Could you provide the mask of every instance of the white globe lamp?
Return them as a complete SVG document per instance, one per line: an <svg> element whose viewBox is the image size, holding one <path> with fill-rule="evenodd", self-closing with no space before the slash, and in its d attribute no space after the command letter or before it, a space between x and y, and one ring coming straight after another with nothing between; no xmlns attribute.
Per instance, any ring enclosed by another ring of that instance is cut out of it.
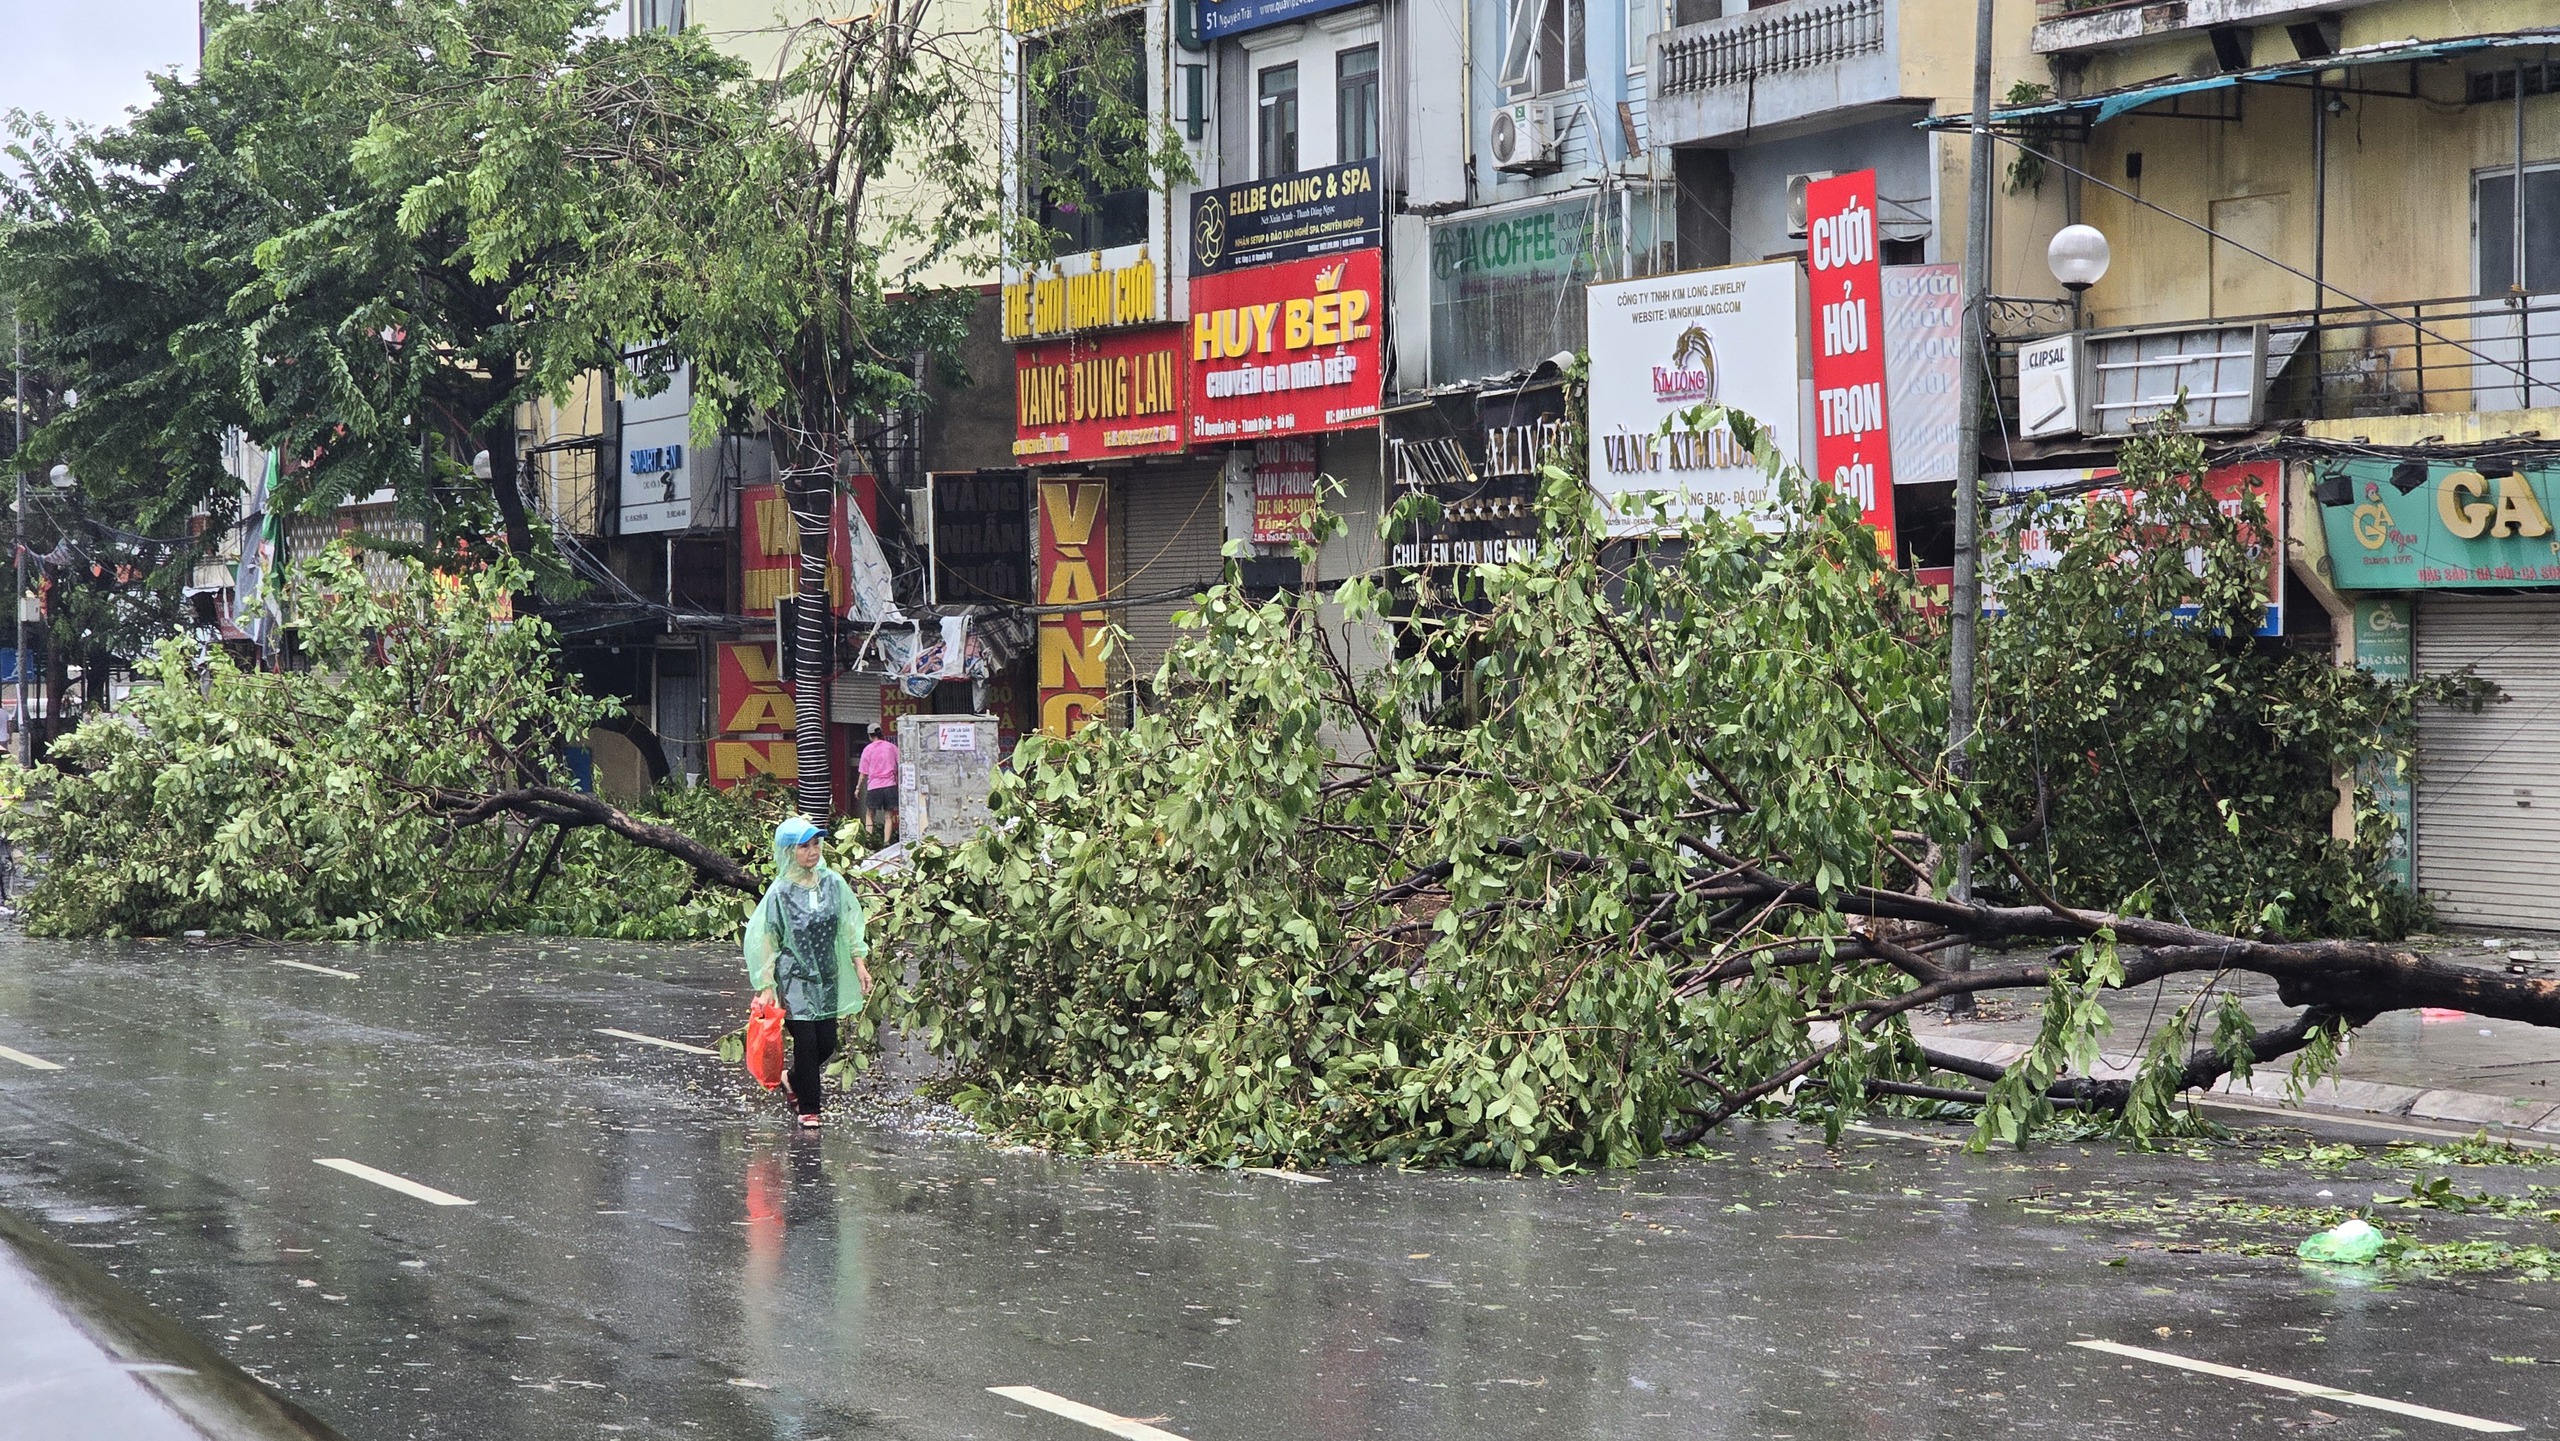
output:
<svg viewBox="0 0 2560 1441"><path fill-rule="evenodd" d="M2104 278L2111 262L2111 248L2103 233L2087 224L2074 224L2063 228L2055 234L2048 246L2047 256L2048 266L2056 280L2076 296Z"/></svg>

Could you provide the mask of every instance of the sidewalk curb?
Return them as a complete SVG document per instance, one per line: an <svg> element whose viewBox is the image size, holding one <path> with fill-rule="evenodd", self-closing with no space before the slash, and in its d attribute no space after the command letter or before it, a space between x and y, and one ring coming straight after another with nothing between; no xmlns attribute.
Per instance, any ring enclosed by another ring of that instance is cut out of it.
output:
<svg viewBox="0 0 2560 1441"><path fill-rule="evenodd" d="M2283 1067L2270 1067L2237 1084L2227 1076L2209 1091L2288 1109L2342 1112L2431 1120L2460 1125L2489 1127L2537 1135L2560 1135L2560 1099L2523 1098L2442 1088L2432 1089L2356 1080L2321 1079L2308 1086L2299 1102L2289 1098L2289 1079ZM2026 1045L1933 1034L1924 1041L1931 1049L2004 1067L2027 1053ZM2136 1071L2139 1058L2131 1053L2104 1052L2094 1074L2101 1079L2124 1079Z"/></svg>

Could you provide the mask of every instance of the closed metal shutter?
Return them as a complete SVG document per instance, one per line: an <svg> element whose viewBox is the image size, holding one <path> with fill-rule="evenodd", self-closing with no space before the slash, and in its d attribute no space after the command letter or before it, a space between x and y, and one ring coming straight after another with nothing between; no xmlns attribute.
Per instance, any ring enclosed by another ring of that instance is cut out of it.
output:
<svg viewBox="0 0 2560 1441"><path fill-rule="evenodd" d="M881 677L875 674L847 673L833 678L829 690L828 717L831 722L840 725L872 726L880 722Z"/></svg>
<svg viewBox="0 0 2560 1441"><path fill-rule="evenodd" d="M1129 632L1130 642L1121 675L1138 679L1149 678L1174 640L1173 613L1190 605L1189 595L1216 582L1223 570L1223 471L1216 466L1134 474L1114 491L1113 502L1119 509L1121 546L1112 560L1108 585L1114 595L1136 598L1179 592L1175 597L1115 608L1111 618Z"/></svg>
<svg viewBox="0 0 2560 1441"><path fill-rule="evenodd" d="M2422 708L2414 841L2418 881L2449 923L2560 931L2560 598L2425 596L2419 602L2415 623L2418 671L2431 676L2471 666L2507 696L2475 715L2434 707Z"/></svg>

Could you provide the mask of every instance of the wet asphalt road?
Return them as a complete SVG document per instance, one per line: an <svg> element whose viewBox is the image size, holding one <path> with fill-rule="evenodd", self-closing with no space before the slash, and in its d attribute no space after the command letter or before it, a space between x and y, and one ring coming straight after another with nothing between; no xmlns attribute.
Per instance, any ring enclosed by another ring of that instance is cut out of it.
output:
<svg viewBox="0 0 2560 1441"><path fill-rule="evenodd" d="M2120 1342L2550 1432L2560 1426L2560 1284L2444 1279L2381 1284L2266 1257L2168 1249L2185 1232L2140 1214L2157 1197L2308 1206L2371 1184L2263 1162L2252 1147L2150 1158L2073 1145L1991 1158L1904 1136L1854 1133L1837 1152L1773 1127L1727 1137L1724 1157L1566 1181L1339 1170L1323 1182L1055 1159L844 1121L808 1138L718 1060L597 1034L598 1026L706 1044L743 1010L742 984L724 951L538 940L288 951L32 942L0 935L0 1044L63 1069L0 1062L0 1198L353 1438L1094 1438L1107 1433L987 1390L1028 1385L1190 1438L1638 1438L2463 1436L2461 1427L2073 1347L2074 1339ZM472 1202L440 1206L314 1163L342 1157ZM2506 1168L2495 1184L2560 1183L2560 1168ZM275 964L282 959L359 972L356 981Z"/></svg>

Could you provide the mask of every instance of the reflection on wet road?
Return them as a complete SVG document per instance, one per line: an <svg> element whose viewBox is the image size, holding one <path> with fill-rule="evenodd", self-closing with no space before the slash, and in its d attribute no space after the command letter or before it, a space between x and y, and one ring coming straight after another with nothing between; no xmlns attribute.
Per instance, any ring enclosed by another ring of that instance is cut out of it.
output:
<svg viewBox="0 0 2560 1441"><path fill-rule="evenodd" d="M742 982L724 950L522 940L348 951L61 945L0 937L0 1044L63 1069L0 1068L0 1199L354 1437L1089 1438L1716 1438L2197 1436L2459 1434L2460 1427L2072 1345L2095 1339L2546 1432L2559 1419L2560 1364L2560 1287L2487 1281L2378 1285L2311 1271L2288 1259L2173 1250L2136 1223L2069 1218L2045 1197L2163 1186L2305 1207L2324 1181L2228 1147L2203 1162L2066 1145L2014 1159L1863 1130L1836 1153L1788 1130L1735 1134L1724 1157L1566 1181L1355 1169L1299 1178L1079 1162L849 1124L801 1137L737 1069L692 1051L743 1013ZM355 981L271 963L281 958L356 973Z"/></svg>

